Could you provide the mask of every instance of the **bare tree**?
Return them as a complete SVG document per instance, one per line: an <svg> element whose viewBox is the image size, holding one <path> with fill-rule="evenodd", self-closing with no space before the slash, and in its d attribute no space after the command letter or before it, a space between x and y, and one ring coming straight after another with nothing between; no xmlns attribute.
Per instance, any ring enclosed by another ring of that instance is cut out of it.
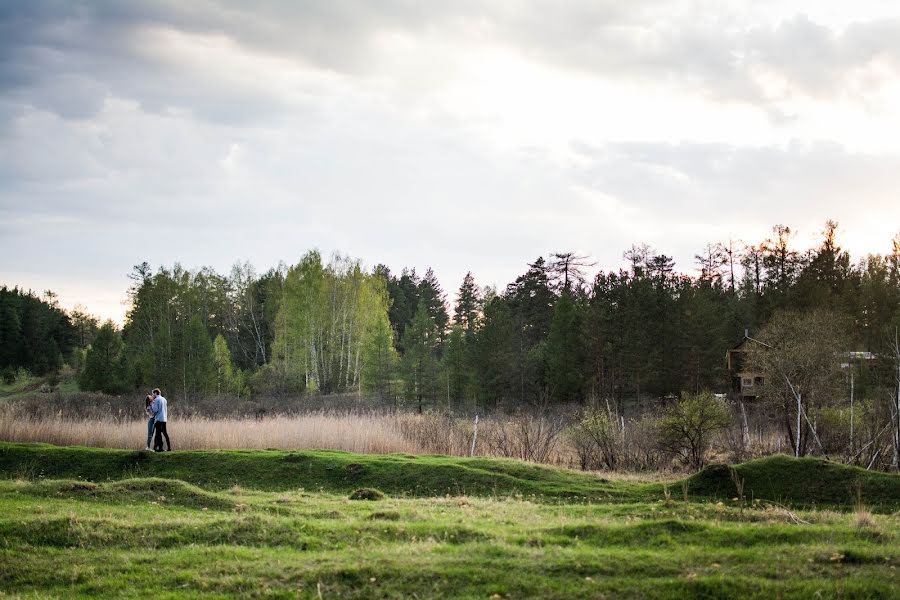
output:
<svg viewBox="0 0 900 600"><path fill-rule="evenodd" d="M550 269L556 276L562 280L562 289L570 289L573 284L579 286L583 284L585 279L584 274L584 269L589 267L594 266L595 262L588 260L590 257L577 254L573 252L553 253Z"/></svg>
<svg viewBox="0 0 900 600"><path fill-rule="evenodd" d="M731 293L734 294L736 290L735 277L735 263L741 261L741 248L746 245L740 240L735 240L729 236L727 244L721 244L725 257L725 261L728 268L730 288Z"/></svg>
<svg viewBox="0 0 900 600"><path fill-rule="evenodd" d="M761 343L750 347L747 363L750 369L764 373L762 397L781 410L787 437L797 456L806 455L810 438L814 439L821 450L813 420L808 416L820 407L835 403L841 398L841 379L840 356L846 349L847 339L844 326L837 314L820 310L802 314L790 312L779 312L759 334Z"/></svg>
<svg viewBox="0 0 900 600"><path fill-rule="evenodd" d="M644 244L634 245L623 253L623 258L631 263L631 270L632 274L636 274L642 269L646 267L648 261L655 251L648 244L642 243Z"/></svg>
<svg viewBox="0 0 900 600"><path fill-rule="evenodd" d="M723 268L728 262L728 255L726 251L726 247L720 243L707 243L700 254L695 254L695 259L700 269L700 279L706 281L714 282L721 281L723 274ZM732 286L733 284L733 274L732 276Z"/></svg>

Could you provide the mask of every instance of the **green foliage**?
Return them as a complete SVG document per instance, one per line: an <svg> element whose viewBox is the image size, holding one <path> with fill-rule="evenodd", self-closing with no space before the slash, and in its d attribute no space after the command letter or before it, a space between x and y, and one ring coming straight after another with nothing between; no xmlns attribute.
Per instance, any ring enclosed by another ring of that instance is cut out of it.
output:
<svg viewBox="0 0 900 600"><path fill-rule="evenodd" d="M545 378L549 387L552 399L558 402L567 402L580 401L583 397L583 389L585 369L584 331L581 309L567 288L557 300L544 351L546 373Z"/></svg>
<svg viewBox="0 0 900 600"><path fill-rule="evenodd" d="M233 394L239 396L246 396L248 392L246 381L243 372L233 366L231 355L225 338L219 333L213 343L213 362L215 374L215 390L217 394Z"/></svg>
<svg viewBox="0 0 900 600"><path fill-rule="evenodd" d="M646 400L708 389L724 392L733 387L722 358L748 328L754 336L773 340L783 354L798 356L797 340L811 339L818 357L834 363L829 351L868 350L878 357L858 373L859 398L874 399L894 393L893 331L900 323L900 240L887 256L868 256L854 264L837 243L835 222L827 222L819 246L804 253L793 247L793 230L778 224L766 240L750 245L709 243L698 257L699 277L676 273L673 259L642 244L625 251L629 269L599 273L587 284L584 270L590 263L571 251L537 259L500 293L487 289L483 299L470 272L459 287L451 328L444 291L431 268L420 278L414 269L403 269L397 278L383 264L366 273L359 262L336 254L326 265L317 251L308 252L293 268L280 264L259 277L249 263L235 265L227 277L205 268L189 272L178 265L153 272L147 263L134 267L119 376L122 390L158 385L177 396L196 396L216 392L288 395L359 391L389 404L401 396L419 409L443 407L455 410L518 409L551 400L558 403L583 402L589 397L608 399L619 407L635 399ZM79 307L65 315L50 293L43 299L6 287L0 289L0 371L25 367L40 378L61 368L65 357L79 373L86 359L78 350L92 343L99 332L96 319ZM809 414L846 402L835 373L808 378L801 386ZM829 316L819 322L847 323L847 336L833 336L835 328L817 327L813 336L785 323L785 308L809 321L818 311ZM770 386L766 396L780 406L780 418L790 414L790 396ZM792 442L799 437L802 452L810 451L811 430L803 424L799 433L785 432ZM208 368L205 337L211 340L221 338ZM788 334L769 335L779 327Z"/></svg>
<svg viewBox="0 0 900 600"><path fill-rule="evenodd" d="M423 305L427 311L429 317L434 324L438 338L438 343L443 343L447 330L449 322L449 316L447 311L445 294L432 269L428 268L424 277L419 284L418 294L419 300L419 308ZM417 306L417 313L419 309Z"/></svg>
<svg viewBox="0 0 900 600"><path fill-rule="evenodd" d="M194 315L189 322L187 330L183 339L182 361L183 377L180 388L183 398L188 399L202 396L214 389L216 375L212 343L207 329L199 315Z"/></svg>
<svg viewBox="0 0 900 600"><path fill-rule="evenodd" d="M413 320L405 329L403 343L405 351L402 359L405 399L413 404L420 414L426 405L434 406L437 398L439 381L438 361L437 354L439 339L439 329L433 318L426 300L421 300Z"/></svg>
<svg viewBox="0 0 900 600"><path fill-rule="evenodd" d="M414 269L403 269L399 278L391 275L390 271L385 265L379 265L375 270L387 283L387 290L390 298L389 309L389 319L391 327L395 333L395 338L397 342L397 349L401 354L404 350L402 342L407 324L411 322L419 303L419 288L420 280Z"/></svg>
<svg viewBox="0 0 900 600"><path fill-rule="evenodd" d="M86 391L99 391L109 394L115 394L124 391L125 387L124 377L125 369L123 346L121 335L112 322L106 322L99 330L91 345L86 352L83 370L79 376L79 387Z"/></svg>
<svg viewBox="0 0 900 600"><path fill-rule="evenodd" d="M88 313L84 307L80 306L76 306L68 315L74 329L76 345L77 349L84 349L91 345L100 328L100 322L99 318Z"/></svg>
<svg viewBox="0 0 900 600"><path fill-rule="evenodd" d="M372 337L380 337L382 360L388 352L385 337L388 299L383 278L364 273L359 262L336 255L327 267L322 265L320 255L313 250L287 272L283 297L275 324L274 360L283 372L302 375L308 388L324 393L359 389L362 379L364 351L368 348L373 353L367 356L374 358L378 357Z"/></svg>
<svg viewBox="0 0 900 600"><path fill-rule="evenodd" d="M695 395L686 394L665 409L659 423L659 444L666 451L696 469L702 467L714 433L731 425L732 421L724 402L708 391Z"/></svg>
<svg viewBox="0 0 900 600"><path fill-rule="evenodd" d="M598 469L602 468L612 470L617 468L619 460L619 447L622 443L622 435L617 420L607 411L593 409L585 412L575 425L570 428L568 433L578 454L581 470Z"/></svg>
<svg viewBox="0 0 900 600"><path fill-rule="evenodd" d="M477 387L481 405L490 408L496 408L517 399L522 403L535 392L535 378L543 374L539 368L540 362L534 361L531 370L527 362L524 333L509 302L501 297L495 296L486 300L483 325L475 342L475 347Z"/></svg>
<svg viewBox="0 0 900 600"><path fill-rule="evenodd" d="M456 306L454 312L454 324L462 328L466 335L470 338L474 337L479 324L480 315L483 309L483 300L474 280L472 273L468 271L459 289Z"/></svg>
<svg viewBox="0 0 900 600"><path fill-rule="evenodd" d="M191 273L176 264L172 270L160 268L155 275L146 263L136 267L132 277L134 283L129 292L132 302L122 333L131 369L130 385L144 387L159 387L167 391L170 397L179 396L187 398L204 395L214 390L215 376L212 358L212 336L228 333L227 316L230 312L226 279L207 267Z"/></svg>
<svg viewBox="0 0 900 600"><path fill-rule="evenodd" d="M473 363L474 343L474 336L467 337L464 326L457 324L452 327L447 339L442 359L442 365L447 381L447 395L452 408L460 409L468 406L466 399L473 396L474 387L475 367Z"/></svg>
<svg viewBox="0 0 900 600"><path fill-rule="evenodd" d="M47 291L42 300L32 293L1 286L0 291L0 370L24 368L36 375L41 376L60 368L63 363L63 357L68 355L74 346L75 331L67 314L60 309L52 292Z"/></svg>
<svg viewBox="0 0 900 600"><path fill-rule="evenodd" d="M387 317L383 312L370 322L365 337L362 363L361 382L363 390L384 402L393 401L394 395L392 384L398 363L398 358L393 346L393 337Z"/></svg>

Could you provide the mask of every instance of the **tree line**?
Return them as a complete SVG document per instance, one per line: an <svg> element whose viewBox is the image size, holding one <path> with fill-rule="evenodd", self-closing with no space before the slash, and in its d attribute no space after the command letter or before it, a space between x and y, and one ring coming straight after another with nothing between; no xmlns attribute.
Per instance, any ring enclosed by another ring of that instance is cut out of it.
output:
<svg viewBox="0 0 900 600"><path fill-rule="evenodd" d="M673 259L642 244L625 250L626 268L587 275L593 264L585 257L567 251L537 258L504 289L480 288L471 272L462 280L452 304L431 269L421 275L411 267L395 273L383 264L366 270L360 262L337 254L326 262L313 250L292 266L282 264L259 275L249 263L236 265L226 276L212 270L137 266L131 274L130 307L122 330L109 323L99 327L86 315L68 315L49 305L44 330L28 324L29 335L48 348L42 354L22 353L11 343L10 294L29 306L41 300L8 290L0 297L2 366L13 364L46 373L82 347L89 348L78 360L82 388L117 393L159 384L181 399L221 393L239 395L362 392L391 406L425 410L436 409L467 410L584 402L591 397L621 402L636 398L654 398L730 388L724 357L730 347L783 312L826 311L846 325L845 348L889 356L888 334L900 325L900 235L886 255L869 255L853 263L836 239L837 224L828 221L815 248L795 249L792 229L778 224L767 239L751 245L734 240L708 244L696 255L696 275L677 272Z"/></svg>
<svg viewBox="0 0 900 600"><path fill-rule="evenodd" d="M75 320L59 307L56 296L48 290L41 298L32 292L3 286L0 289L0 373L7 383L16 378L17 370L24 369L39 376L59 369L81 339Z"/></svg>

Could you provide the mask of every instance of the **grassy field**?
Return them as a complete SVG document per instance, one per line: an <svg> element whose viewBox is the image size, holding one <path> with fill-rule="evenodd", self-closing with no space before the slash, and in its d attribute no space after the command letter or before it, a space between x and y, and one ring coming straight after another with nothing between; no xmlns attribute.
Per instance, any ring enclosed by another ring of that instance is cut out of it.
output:
<svg viewBox="0 0 900 600"><path fill-rule="evenodd" d="M821 461L776 457L729 468L712 468L680 482L615 479L503 460L401 455L361 455L331 451L193 451L162 454L26 444L0 444L0 597L161 596L360 598L786 597L896 598L900 551L900 476L870 473Z"/></svg>
<svg viewBox="0 0 900 600"><path fill-rule="evenodd" d="M15 380L10 383L0 381L0 400L21 398L27 395L38 393L43 387L49 385L46 377L38 377L25 373L21 373ZM67 368L60 373L60 379L52 389L60 393L67 394L76 393L79 388L73 372Z"/></svg>

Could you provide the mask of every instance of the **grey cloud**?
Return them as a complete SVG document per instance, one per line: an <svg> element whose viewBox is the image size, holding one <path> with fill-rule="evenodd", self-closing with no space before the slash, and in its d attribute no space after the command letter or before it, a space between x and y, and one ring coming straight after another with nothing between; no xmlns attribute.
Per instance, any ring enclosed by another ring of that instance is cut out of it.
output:
<svg viewBox="0 0 900 600"><path fill-rule="evenodd" d="M879 58L900 75L900 19L853 23L842 31L835 31L799 15L776 24L732 23L726 6L715 3L684 6L663 2L599 2L478 3L474 2L434 3L400 0L372 3L331 0L292 2L270 1L249 3L233 0L134 2L33 0L0 6L0 88L26 102L74 118L94 113L105 95L113 92L137 100L148 110L184 105L202 118L225 122L237 122L286 111L285 101L264 89L216 88L216 82L201 81L192 86L176 64L163 64L138 51L133 44L134 33L144 26L156 26L190 33L226 36L244 47L353 77L393 76L390 72L380 73L378 35L394 32L470 47L483 43L502 44L540 61L602 78L664 83L703 92L714 99L752 103L769 112L776 123L790 118L778 105L789 94L832 96L847 93L854 75ZM755 76L761 70L781 76L788 82L788 92L764 90ZM394 81L407 93L416 94L417 81Z"/></svg>

